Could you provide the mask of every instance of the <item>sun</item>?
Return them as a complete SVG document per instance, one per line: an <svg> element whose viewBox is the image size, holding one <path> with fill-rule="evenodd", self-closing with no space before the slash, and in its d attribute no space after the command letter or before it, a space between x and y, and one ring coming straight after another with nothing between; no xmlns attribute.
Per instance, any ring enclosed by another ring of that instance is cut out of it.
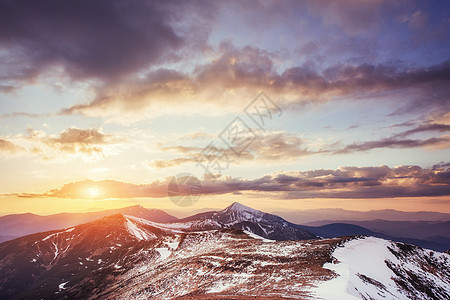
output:
<svg viewBox="0 0 450 300"><path fill-rule="evenodd" d="M98 187L91 187L87 189L87 193L89 196L95 198L93 197L98 197L100 193L100 189L99 191Z"/></svg>

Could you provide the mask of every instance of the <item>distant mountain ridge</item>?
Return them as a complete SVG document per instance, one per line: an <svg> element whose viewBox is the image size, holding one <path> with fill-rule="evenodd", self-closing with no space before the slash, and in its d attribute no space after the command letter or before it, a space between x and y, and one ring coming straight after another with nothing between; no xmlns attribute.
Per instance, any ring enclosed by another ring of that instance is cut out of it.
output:
<svg viewBox="0 0 450 300"><path fill-rule="evenodd" d="M324 208L322 209L296 210L294 211L274 211L273 213L280 216L293 223L305 225L309 225L313 222L325 220L333 220L337 222L352 220L353 221L363 221L380 219L390 221L450 221L450 214L430 211L407 212L390 209L381 210L359 211L355 211L338 208Z"/></svg>
<svg viewBox="0 0 450 300"><path fill-rule="evenodd" d="M177 218L161 210L155 209L147 209L139 205L122 208L95 212L79 213L62 213L45 216L36 215L31 213L17 214L8 215L0 217L0 242L17 237L40 232L65 228L96 220L102 217L119 213L143 218L157 222L166 222L178 220Z"/></svg>
<svg viewBox="0 0 450 300"><path fill-rule="evenodd" d="M236 202L222 210L205 212L182 219L178 219L160 210L148 209L138 206L133 206L117 209L98 212L75 214L69 214L65 213L48 216L39 216L31 214L12 215L0 217L0 241L10 240L16 237L12 233L26 234L69 227L97 219L109 215L120 213L158 223L161 228L174 229L185 232L216 230L229 228L243 230L269 240L296 240L315 239L320 237L329 238L358 235L366 235L408 243L439 251L445 251L450 249L450 239L446 236L438 234L445 232L448 223L443 225L441 231L433 230L433 235L425 239L413 234L396 234L388 230L379 230L370 226L362 226L371 221L350 221L346 222L332 221L323 223L317 222L316 226L300 225L289 222L279 216L262 212ZM408 227L401 227L409 222L397 222L389 221L396 225L393 229L403 228L404 233L408 231ZM419 232L421 230L413 228L409 231Z"/></svg>
<svg viewBox="0 0 450 300"><path fill-rule="evenodd" d="M320 226L295 225L300 228L324 238L330 238L347 236L364 235L400 242L406 243L437 251L443 252L450 249L450 239L438 236L433 239L422 239L388 234L370 230L368 228L354 224L344 223L331 223Z"/></svg>
<svg viewBox="0 0 450 300"><path fill-rule="evenodd" d="M450 239L450 221L399 221L377 220L364 221L347 220L338 222L342 223L352 224L364 227L370 230L394 236L402 236L410 238L428 239L434 236L442 236ZM310 226L320 226L337 222L336 220L324 220L309 223Z"/></svg>

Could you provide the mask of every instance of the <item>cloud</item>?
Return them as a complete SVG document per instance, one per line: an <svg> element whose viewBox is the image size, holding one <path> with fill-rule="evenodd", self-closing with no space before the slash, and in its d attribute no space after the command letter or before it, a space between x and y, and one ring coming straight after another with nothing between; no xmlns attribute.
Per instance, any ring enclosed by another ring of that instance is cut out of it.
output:
<svg viewBox="0 0 450 300"><path fill-rule="evenodd" d="M74 127L63 130L58 134L52 135L32 129L28 129L28 135L18 135L0 139L0 148L5 151L7 150L12 154L25 154L37 157L42 160L68 160L80 157L86 160L97 160L113 153L112 148L113 145L125 142L125 139L114 135L104 133L99 129L82 129Z"/></svg>
<svg viewBox="0 0 450 300"><path fill-rule="evenodd" d="M367 151L379 148L416 148L421 147L442 148L446 148L450 147L450 137L444 137L438 138L434 137L422 140L418 139L398 139L394 137L373 141L368 141L360 143L356 143L348 145L341 149L334 151L335 154L350 153L350 152Z"/></svg>
<svg viewBox="0 0 450 300"><path fill-rule="evenodd" d="M199 147L191 147L179 145L173 146L161 146L161 150L166 151L171 151L185 156L169 159L152 160L149 164L150 166L158 169L177 166L187 164L197 164L208 165L210 162L220 160L226 167L231 163L237 164L252 161L263 163L285 163L293 161L306 156L328 152L321 149L309 149L308 142L288 132L280 131L282 132L258 132L253 141L237 155L232 148L225 146L217 146L213 143L203 148ZM231 146L238 146L234 144Z"/></svg>
<svg viewBox="0 0 450 300"><path fill-rule="evenodd" d="M100 168L96 168L89 170L89 172L94 173L104 173L112 171L108 168L104 167L98 167Z"/></svg>
<svg viewBox="0 0 450 300"><path fill-rule="evenodd" d="M373 149L386 148L395 148L399 149L404 148L419 148L419 147L431 149L442 149L450 147L450 137L447 135L443 135L439 137L431 137L423 139L406 138L409 136L418 133L431 133L435 132L440 133L444 133L450 131L450 125L434 123L425 123L410 129L399 133L390 137L384 138L377 140L360 142L347 145L333 150L333 148L339 147L338 143L329 147L330 152L337 154L342 154L363 151L368 151ZM411 126L415 125L415 122L405 122L390 127L398 127Z"/></svg>
<svg viewBox="0 0 450 300"><path fill-rule="evenodd" d="M205 147L177 145L169 146L160 145L160 149L166 153L168 151L181 155L181 157L155 160L148 162L150 166L157 169L172 167L188 164L199 164L206 165L219 159L226 166L231 163L236 164L242 164L248 162L255 162L268 164L273 163L287 163L295 161L307 156L321 154L346 154L383 148L400 149L413 148L442 149L450 147L450 137L445 135L440 137L431 137L424 139L412 139L404 137L417 133L426 132L446 132L450 129L450 125L436 124L424 124L412 129L404 131L393 136L376 140L360 142L346 145L342 145L338 143L327 144L314 142L308 139L302 139L294 134L282 131L278 132L258 132L252 142L238 155L229 146L217 146L214 142Z"/></svg>
<svg viewBox="0 0 450 300"><path fill-rule="evenodd" d="M446 132L450 131L450 125L444 124L440 124L432 123L430 124L424 124L412 129L408 130L397 135L397 137L402 137L410 135L417 133L426 132Z"/></svg>
<svg viewBox="0 0 450 300"><path fill-rule="evenodd" d="M413 68L394 63L384 64L353 64L347 63L335 64L321 69L307 64L281 69L274 63L278 58L275 54L253 47L236 48L231 43L223 43L218 47L215 59L197 66L191 73L162 68L154 70L139 78L131 78L118 84L98 86L95 90L95 99L88 103L74 105L61 111L60 114L79 114L127 120L131 115L136 120L166 114L204 113L210 115L239 111L243 109L242 101L246 99L250 102L256 96L257 92L263 90L270 96L276 94L278 103L286 109L298 107L308 103L321 103L343 99L353 99L361 102L367 99L379 98L387 103L394 98L399 108L394 113L404 113L414 110L430 110L445 109L449 107L450 81L450 62L446 61L432 66ZM411 97L411 90L415 91Z"/></svg>
<svg viewBox="0 0 450 300"><path fill-rule="evenodd" d="M0 116L0 118L6 118L23 117L32 118L36 118L44 116L44 115L32 113L20 112L14 112L12 113L4 114Z"/></svg>
<svg viewBox="0 0 450 300"><path fill-rule="evenodd" d="M76 80L95 79L103 81L114 81L127 75L144 70L153 64L177 60L180 48L189 46L188 40L201 41L204 30L188 30L206 22L214 15L215 5L207 1L113 1L108 0L64 2L53 0L47 0L38 4L31 0L20 0L18 1L2 1L0 5L0 46L2 50L4 66L0 76L9 80L29 80L56 67L62 68L64 73ZM202 22L194 22L197 17Z"/></svg>
<svg viewBox="0 0 450 300"><path fill-rule="evenodd" d="M215 180L206 180L201 183L203 196L210 195L250 192L265 193L271 193L272 197L284 199L301 198L376 198L442 196L450 196L450 171L448 163L442 163L427 169L412 165L408 166L399 166L391 168L387 166L365 167L340 167L335 170L323 169L304 171L294 171L276 172L253 180L223 176ZM19 194L15 196L23 197L53 197L77 199L82 198L136 198L143 197L158 198L167 196L167 187L171 177L161 180L156 180L149 184L132 184L111 180L93 181L89 180L69 183L61 187L42 194ZM89 193L93 189L97 190L95 194Z"/></svg>
<svg viewBox="0 0 450 300"><path fill-rule="evenodd" d="M64 185L60 188L51 190L43 194L20 194L19 197L51 197L75 199L89 199L122 198L153 197L158 198L167 196L167 183L165 182L155 181L147 185L139 185L111 180L104 180L98 181L86 180L84 181L73 182ZM90 193L95 188L95 194Z"/></svg>
<svg viewBox="0 0 450 300"><path fill-rule="evenodd" d="M248 191L255 192L273 192L278 198L370 198L403 197L442 196L450 194L450 171L448 167L439 169L423 169L417 166L400 166L392 168L385 166L378 167L341 167L336 170L313 170L301 172L283 172L275 173L253 180L226 177L214 182L204 182L203 187L204 193L217 194Z"/></svg>
<svg viewBox="0 0 450 300"><path fill-rule="evenodd" d="M119 141L112 135L104 134L98 129L89 129L69 128L55 136L47 136L41 132L31 130L27 139L33 141L40 142L53 149L61 152L65 152L71 154L75 154L80 153L90 155L98 154L103 156L104 152L103 145L111 144Z"/></svg>
<svg viewBox="0 0 450 300"><path fill-rule="evenodd" d="M0 152L15 153L21 150L22 150L22 148L9 141L4 139L0 139Z"/></svg>
<svg viewBox="0 0 450 300"><path fill-rule="evenodd" d="M0 57L2 64L0 76L6 83L0 86L1 90L8 91L45 74L57 77L61 74L67 76L70 83L81 81L87 86L88 100L62 109L59 113L63 115L79 114L107 118L122 122L132 122L165 114L203 113L212 115L240 111L244 100L251 101L261 89L278 98L285 107L297 108L306 103L319 103L341 99L368 99L375 96L403 104L398 113L418 109L448 109L450 71L450 62L446 61L432 65L421 61L412 66L395 60L382 62L376 59L349 60L347 56L354 57L355 45L363 49L356 51L365 53L375 47L366 40L375 41L373 32L363 40L347 36L337 37L333 29L338 25L351 35L369 30L376 24L383 28L387 25L380 21L390 21L400 11L407 16L408 22L421 25L428 20L422 4L416 3L413 8L380 0L315 1L311 2L285 1L281 3L272 1L247 3L238 1L230 3L207 1L105 1L79 1L67 3L51 0L38 4L30 0L2 1L0 5ZM237 19L244 18L250 32L261 32L260 19L280 30L289 29L292 20L298 37L310 27L317 30L317 40L312 37L286 42L288 50L266 50L258 43L247 42L253 46L234 46L233 41L209 36L212 31L223 26L218 15L227 17L230 11ZM315 60L311 58L323 47L342 54L345 59ZM382 43L372 55L376 58Z"/></svg>
<svg viewBox="0 0 450 300"><path fill-rule="evenodd" d="M197 140L212 139L216 137L216 135L202 131L198 131L194 132L188 133L180 137L181 140Z"/></svg>
<svg viewBox="0 0 450 300"><path fill-rule="evenodd" d="M328 25L337 25L348 33L351 34L358 34L374 27L380 21L383 10L383 5L387 2L383 0L369 0L365 1L351 0L336 1L328 0L320 0L318 1L314 1L308 2L309 9L315 14L321 16L322 22Z"/></svg>
<svg viewBox="0 0 450 300"><path fill-rule="evenodd" d="M180 157L181 158L167 159L161 159L153 160L148 164L152 167L158 169L173 167L191 163L196 163L197 161L196 160L192 158L188 158Z"/></svg>
<svg viewBox="0 0 450 300"><path fill-rule="evenodd" d="M284 132L270 132L256 138L254 142L249 145L248 151L254 155L256 160L267 161L282 161L287 162L295 160L301 157L326 152L320 149L314 150L308 149L308 142L292 134Z"/></svg>

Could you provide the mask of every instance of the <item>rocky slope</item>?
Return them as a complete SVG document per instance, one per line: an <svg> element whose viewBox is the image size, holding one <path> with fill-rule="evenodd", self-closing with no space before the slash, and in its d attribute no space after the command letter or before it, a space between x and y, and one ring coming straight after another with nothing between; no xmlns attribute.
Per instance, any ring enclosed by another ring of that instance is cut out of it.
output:
<svg viewBox="0 0 450 300"><path fill-rule="evenodd" d="M136 217L116 214L93 222L57 231L35 234L0 244L0 299L256 299L377 299L382 296L388 299L447 299L450 295L450 255L417 247L370 237L319 239L299 241L271 241L247 231L230 228L214 229L197 232L175 228Z"/></svg>
<svg viewBox="0 0 450 300"><path fill-rule="evenodd" d="M298 227L297 225L290 223L278 216L259 211L236 202L223 210L217 211L207 212L199 214L167 224L171 228L177 228L181 230L193 231L219 229L228 228L244 230L248 231L268 239L281 241L286 240L301 240L317 238L317 236L308 231Z"/></svg>

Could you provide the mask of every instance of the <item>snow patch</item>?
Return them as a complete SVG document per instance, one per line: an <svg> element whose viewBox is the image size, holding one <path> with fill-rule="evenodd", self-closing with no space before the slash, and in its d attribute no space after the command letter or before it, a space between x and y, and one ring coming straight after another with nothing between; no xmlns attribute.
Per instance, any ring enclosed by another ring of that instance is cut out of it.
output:
<svg viewBox="0 0 450 300"><path fill-rule="evenodd" d="M245 212L249 212L255 214L261 214L262 212L257 210L243 205L237 202L234 202L233 204L225 209L227 211Z"/></svg>
<svg viewBox="0 0 450 300"><path fill-rule="evenodd" d="M54 242L51 243L54 245L55 249L54 257L53 259L54 261L57 257L59 253L59 250L57 246Z"/></svg>
<svg viewBox="0 0 450 300"><path fill-rule="evenodd" d="M209 293L218 293L226 290L234 285L233 283L227 282L217 282L206 292Z"/></svg>
<svg viewBox="0 0 450 300"><path fill-rule="evenodd" d="M69 281L59 284L59 285L58 288L59 286L59 291L66 289L65 286Z"/></svg>
<svg viewBox="0 0 450 300"><path fill-rule="evenodd" d="M45 241L51 238L52 237L57 236L62 233L69 232L73 231L75 228L76 227L73 227L68 229L64 231L63 231L48 235L48 236L41 240L44 241ZM35 244L37 243L36 241Z"/></svg>
<svg viewBox="0 0 450 300"><path fill-rule="evenodd" d="M387 266L384 262L387 260L394 263L400 263L396 257L389 251L388 246L392 246L392 242L374 237L365 237L367 238L357 239L346 242L344 246L336 248L332 256L338 260L336 263L328 263L324 264L324 268L331 270L338 274L337 277L319 284L316 292L319 297L327 300L352 299L360 299L369 295L379 295L384 298L393 299L410 299L406 295L401 293L392 278L396 276ZM368 283L367 280L363 280L362 277L370 280L373 283Z"/></svg>
<svg viewBox="0 0 450 300"><path fill-rule="evenodd" d="M175 229L189 228L191 227L185 224L176 223L170 224L163 224L154 222L144 219L133 216L126 215L125 217L129 220L133 220L135 222L154 227L174 233L184 233L183 231L177 230Z"/></svg>
<svg viewBox="0 0 450 300"><path fill-rule="evenodd" d="M169 249L173 251L174 250L176 250L179 244L179 241L174 241L176 242L168 242L164 243L168 246Z"/></svg>
<svg viewBox="0 0 450 300"><path fill-rule="evenodd" d="M249 236L255 239L257 239L261 240L265 242L276 242L273 240L267 239L251 232L246 230L244 230L244 234L245 233Z"/></svg>
<svg viewBox="0 0 450 300"><path fill-rule="evenodd" d="M160 255L162 260L163 260L169 257L171 253L171 251L167 248L155 248L155 250L159 252Z"/></svg>
<svg viewBox="0 0 450 300"><path fill-rule="evenodd" d="M137 227L132 221L127 218L127 227L129 232L138 239L141 240L149 240L156 237L154 234L149 235L144 231Z"/></svg>

